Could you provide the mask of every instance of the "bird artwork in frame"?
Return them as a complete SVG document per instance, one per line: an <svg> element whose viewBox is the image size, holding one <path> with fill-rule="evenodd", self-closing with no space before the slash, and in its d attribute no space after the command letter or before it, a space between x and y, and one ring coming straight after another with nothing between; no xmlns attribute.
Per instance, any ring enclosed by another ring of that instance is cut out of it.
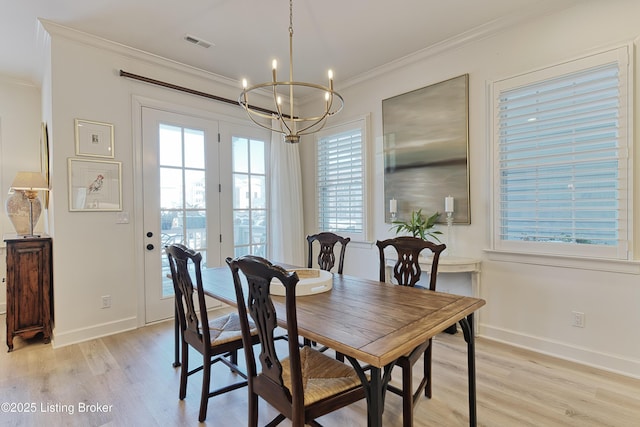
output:
<svg viewBox="0 0 640 427"><path fill-rule="evenodd" d="M98 193L102 188L104 180L104 175L100 174L98 174L95 180L89 185L88 190L89 193Z"/></svg>
<svg viewBox="0 0 640 427"><path fill-rule="evenodd" d="M89 160L74 158L68 158L69 180L69 211L122 211L121 162L94 160Z"/></svg>

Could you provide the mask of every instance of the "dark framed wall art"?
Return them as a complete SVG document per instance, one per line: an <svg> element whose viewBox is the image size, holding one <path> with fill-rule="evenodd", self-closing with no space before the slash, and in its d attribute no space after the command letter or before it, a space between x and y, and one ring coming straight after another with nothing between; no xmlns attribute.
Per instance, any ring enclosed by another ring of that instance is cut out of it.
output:
<svg viewBox="0 0 640 427"><path fill-rule="evenodd" d="M427 215L437 212L442 213L438 222L446 223L445 202L446 197L453 197L453 224L470 224L468 137L468 73L460 76L387 99L382 101L383 133L385 220L390 221L390 206L397 207L397 219L407 220L413 211L420 209ZM451 206L450 198L447 205Z"/></svg>

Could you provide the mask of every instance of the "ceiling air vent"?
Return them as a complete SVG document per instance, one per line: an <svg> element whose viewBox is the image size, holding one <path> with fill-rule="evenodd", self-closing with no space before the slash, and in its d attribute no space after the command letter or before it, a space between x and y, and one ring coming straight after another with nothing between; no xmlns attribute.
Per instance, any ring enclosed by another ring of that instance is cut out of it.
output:
<svg viewBox="0 0 640 427"><path fill-rule="evenodd" d="M204 48L208 48L212 46L214 44L209 42L191 35L187 34L184 36L184 40L185 40L190 43Z"/></svg>

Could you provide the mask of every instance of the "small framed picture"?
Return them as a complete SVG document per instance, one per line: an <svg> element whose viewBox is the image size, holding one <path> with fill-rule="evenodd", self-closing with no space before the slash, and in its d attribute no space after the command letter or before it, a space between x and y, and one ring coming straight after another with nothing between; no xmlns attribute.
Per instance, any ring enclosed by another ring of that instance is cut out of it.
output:
<svg viewBox="0 0 640 427"><path fill-rule="evenodd" d="M76 155L81 156L89 156L109 158L114 158L114 126L111 124L85 120L75 119L75 133Z"/></svg>
<svg viewBox="0 0 640 427"><path fill-rule="evenodd" d="M69 199L69 211L122 211L121 162L68 158Z"/></svg>

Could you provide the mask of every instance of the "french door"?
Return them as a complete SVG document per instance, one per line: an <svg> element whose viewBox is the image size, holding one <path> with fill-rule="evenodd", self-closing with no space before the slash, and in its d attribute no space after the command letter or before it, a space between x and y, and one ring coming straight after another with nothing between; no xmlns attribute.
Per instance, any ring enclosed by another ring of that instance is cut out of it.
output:
<svg viewBox="0 0 640 427"><path fill-rule="evenodd" d="M150 108L142 107L143 198L145 294L145 319L147 323L171 317L174 311L173 288L167 259L163 247L173 243L180 243L201 253L203 257L203 267L220 265L221 259L220 229L221 225L220 192L220 167L225 151L219 149L218 136L220 129L219 122Z"/></svg>
<svg viewBox="0 0 640 427"><path fill-rule="evenodd" d="M266 256L267 238L267 158L269 133L255 127L175 113L142 106L142 167L145 310L145 322L148 323L172 317L174 312L174 292L164 246L174 243L181 243L201 253L203 257L203 267L223 266L225 257L249 253ZM210 308L218 303L212 300L207 303Z"/></svg>

